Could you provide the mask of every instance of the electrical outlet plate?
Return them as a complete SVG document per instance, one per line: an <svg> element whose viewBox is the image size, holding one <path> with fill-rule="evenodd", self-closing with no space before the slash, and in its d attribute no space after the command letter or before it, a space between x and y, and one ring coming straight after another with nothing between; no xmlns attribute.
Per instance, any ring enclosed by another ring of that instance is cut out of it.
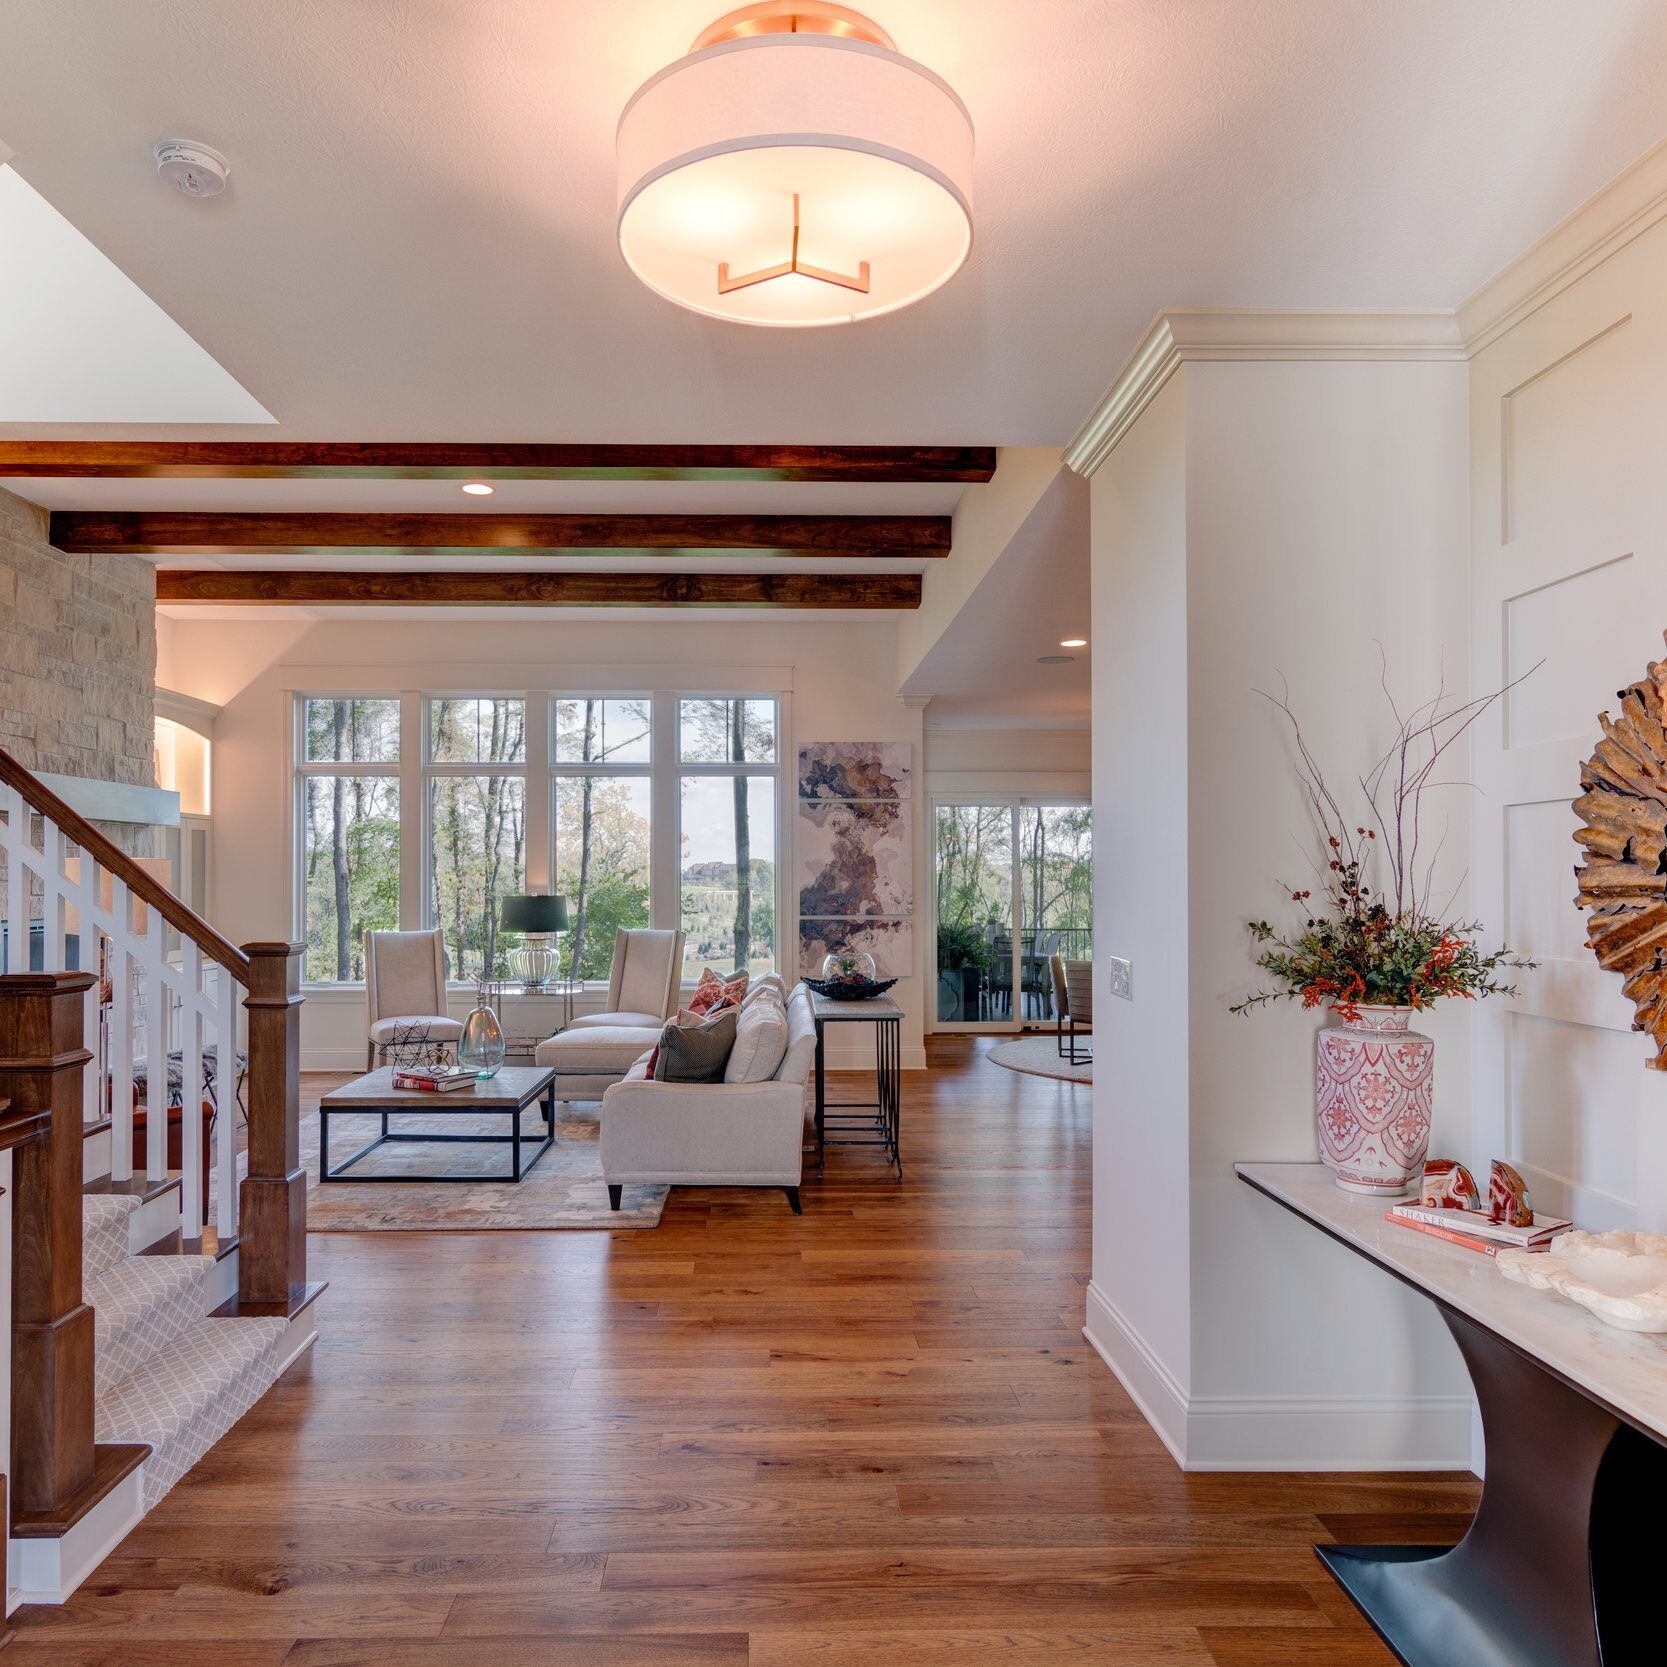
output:
<svg viewBox="0 0 1667 1667"><path fill-rule="evenodd" d="M1108 973L1110 992L1113 996L1132 1001L1132 964L1130 960L1114 957L1108 957Z"/></svg>

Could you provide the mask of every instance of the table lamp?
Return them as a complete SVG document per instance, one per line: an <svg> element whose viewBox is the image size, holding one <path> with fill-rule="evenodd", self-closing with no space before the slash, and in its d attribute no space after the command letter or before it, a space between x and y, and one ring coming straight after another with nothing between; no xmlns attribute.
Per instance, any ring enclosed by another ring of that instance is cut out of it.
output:
<svg viewBox="0 0 1667 1667"><path fill-rule="evenodd" d="M552 938L569 928L567 899L561 896L516 894L503 897L500 904L500 926L504 931L522 934L524 944L511 955L511 963L528 990L541 990L547 985L557 970L558 959Z"/></svg>

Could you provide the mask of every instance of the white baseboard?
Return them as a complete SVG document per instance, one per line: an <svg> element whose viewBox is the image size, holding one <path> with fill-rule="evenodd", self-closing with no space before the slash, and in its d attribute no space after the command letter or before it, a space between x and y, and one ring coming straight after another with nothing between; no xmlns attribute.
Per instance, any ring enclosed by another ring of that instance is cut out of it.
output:
<svg viewBox="0 0 1667 1667"><path fill-rule="evenodd" d="M181 1225L180 1188L177 1179L172 1186L140 1204L129 1217L129 1254L140 1255L163 1238L177 1231Z"/></svg>
<svg viewBox="0 0 1667 1667"><path fill-rule="evenodd" d="M1182 1469L1191 1472L1449 1471L1471 1469L1473 1399L1468 1395L1309 1397L1190 1397L1100 1288L1089 1285L1084 1336L1105 1361Z"/></svg>
<svg viewBox="0 0 1667 1667"><path fill-rule="evenodd" d="M1316 1472L1416 1472L1469 1470L1471 1465L1471 1397L1449 1396L1201 1398L1193 1401L1188 1413L1187 1471Z"/></svg>
<svg viewBox="0 0 1667 1667"><path fill-rule="evenodd" d="M82 1138L82 1177L83 1183L95 1181L109 1174L112 1167L111 1148L111 1131L106 1128L93 1135Z"/></svg>
<svg viewBox="0 0 1667 1667"><path fill-rule="evenodd" d="M143 1518L143 1481L145 1466L139 1465L62 1537L9 1539L11 1579L15 1584L8 1596L19 1603L62 1604Z"/></svg>
<svg viewBox="0 0 1667 1667"><path fill-rule="evenodd" d="M320 1298L316 1298L304 1308L290 1318L280 1346L280 1365L276 1376L281 1377L318 1339L317 1314Z"/></svg>
<svg viewBox="0 0 1667 1667"><path fill-rule="evenodd" d="M1112 1371L1181 1468L1187 1468L1187 1423L1188 1399L1184 1389L1099 1287L1091 1282L1087 1294L1087 1314L1083 1335Z"/></svg>

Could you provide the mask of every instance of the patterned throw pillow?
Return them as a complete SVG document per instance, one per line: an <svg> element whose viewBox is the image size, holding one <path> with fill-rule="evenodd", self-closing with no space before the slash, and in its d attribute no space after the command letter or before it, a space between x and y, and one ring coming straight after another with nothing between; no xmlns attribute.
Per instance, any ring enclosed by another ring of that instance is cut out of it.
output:
<svg viewBox="0 0 1667 1667"><path fill-rule="evenodd" d="M690 1083L722 1082L735 1039L739 1015L739 1008L729 1007L710 1014L692 1028L669 1023L664 1029L652 1064L652 1076L656 1081Z"/></svg>
<svg viewBox="0 0 1667 1667"><path fill-rule="evenodd" d="M708 966L703 972L689 1003L689 1009L696 1014L709 1015L731 1006L739 1006L747 991L750 974L742 973L727 981Z"/></svg>

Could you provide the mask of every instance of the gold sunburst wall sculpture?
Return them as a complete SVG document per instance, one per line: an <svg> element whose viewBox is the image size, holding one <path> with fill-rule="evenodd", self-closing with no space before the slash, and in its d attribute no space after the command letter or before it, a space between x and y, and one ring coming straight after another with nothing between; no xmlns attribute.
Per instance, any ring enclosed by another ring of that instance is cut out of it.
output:
<svg viewBox="0 0 1667 1667"><path fill-rule="evenodd" d="M1599 715L1603 737L1581 769L1581 794L1573 806L1583 825L1574 834L1584 859L1575 869L1578 907L1589 911L1587 942L1603 968L1623 974L1623 993L1635 1006L1634 1030L1648 1032L1657 1047L1649 1068L1667 1071L1667 705L1667 659L1650 663L1645 677L1618 692L1618 716Z"/></svg>

